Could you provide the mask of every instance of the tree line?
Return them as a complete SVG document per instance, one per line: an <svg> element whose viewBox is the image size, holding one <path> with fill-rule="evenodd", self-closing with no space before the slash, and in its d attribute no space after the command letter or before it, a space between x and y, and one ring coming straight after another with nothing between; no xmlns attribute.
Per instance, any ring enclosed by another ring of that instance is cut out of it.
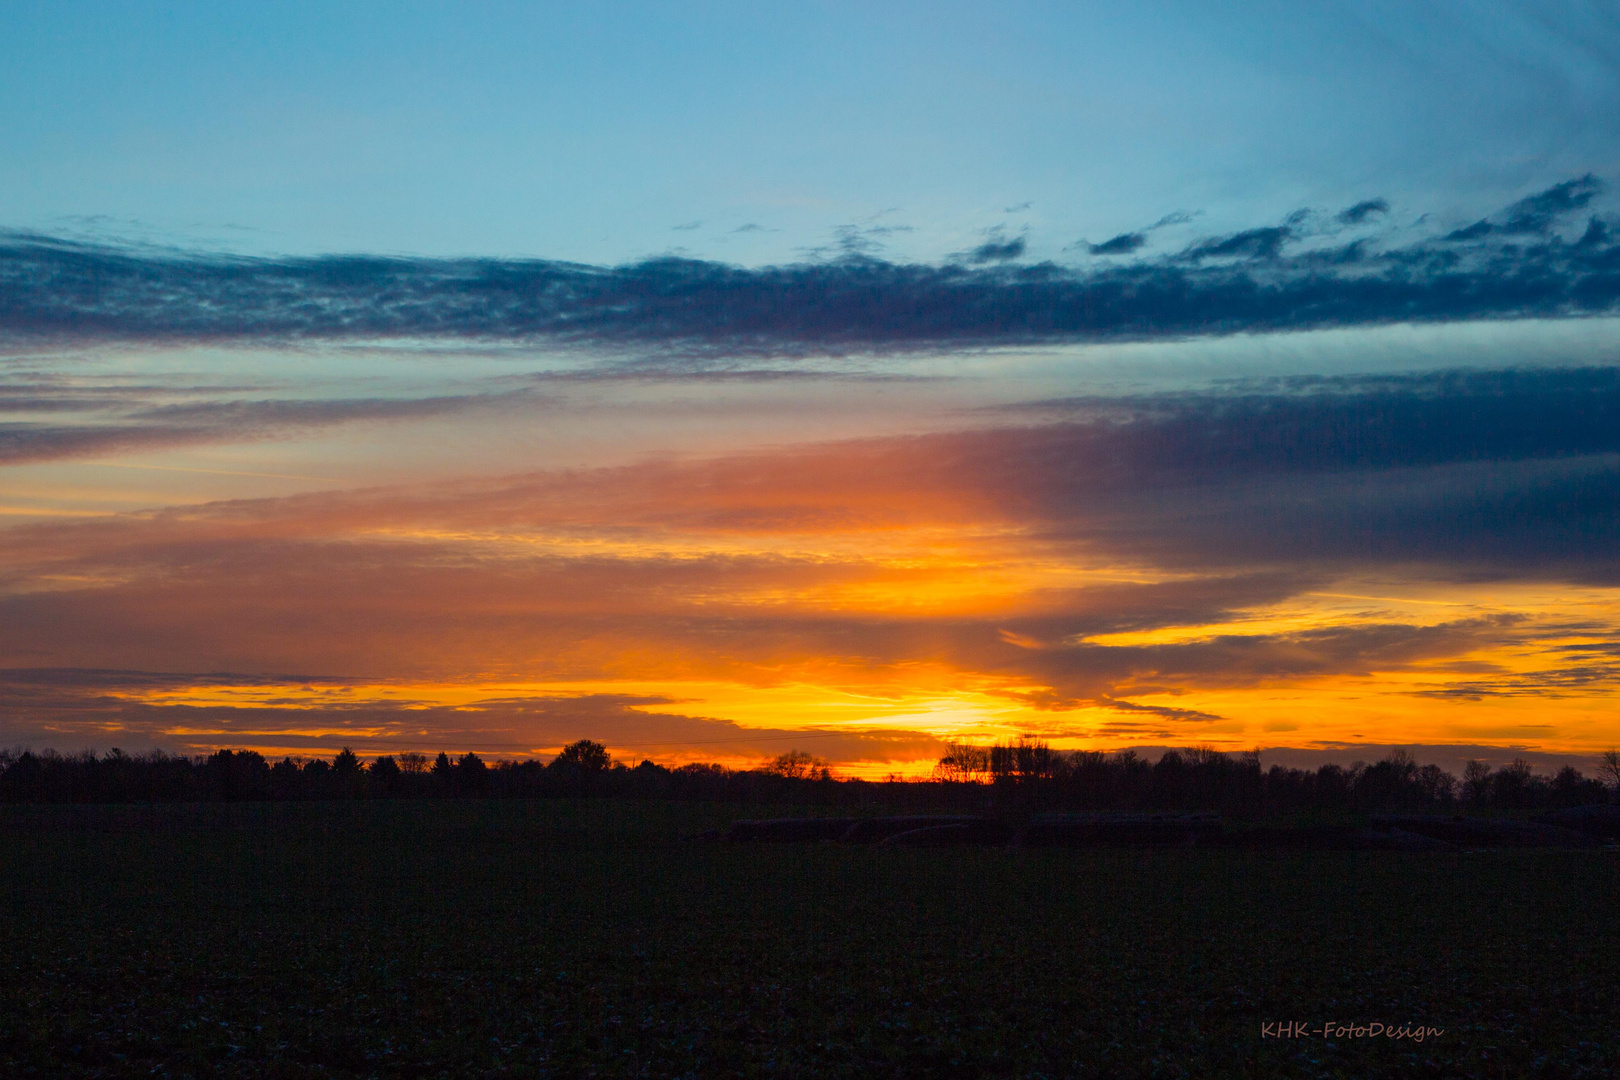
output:
<svg viewBox="0 0 1620 1080"><path fill-rule="evenodd" d="M1230 753L1203 747L1168 750L1154 763L1130 750L1111 753L1054 750L1042 740L1027 738L988 747L952 742L936 767L933 777L946 784L1002 786L1027 791L1034 801L1060 808L1086 810L1143 809L1222 810L1232 812L1321 808L1364 810L1439 809L1461 806L1528 809L1598 804L1620 797L1620 751L1604 753L1599 777L1590 777L1567 765L1550 775L1538 774L1522 757L1494 769L1484 761L1468 760L1461 778L1434 764L1419 765L1408 751L1396 748L1380 761L1322 765L1314 770L1273 765L1264 769L1257 751Z"/></svg>
<svg viewBox="0 0 1620 1080"><path fill-rule="evenodd" d="M257 751L222 749L208 755L172 755L159 750L133 755L114 749L106 754L0 751L0 802L91 803L167 801L264 801L378 798L493 798L604 795L750 801L779 797L797 787L836 784L825 764L799 751L786 754L759 770L734 770L712 764L690 764L672 768L646 760L633 767L613 759L603 744L588 739L569 744L549 763L531 759L487 762L475 753L429 755L411 752L379 756L366 763L348 747L330 759L287 757L273 763Z"/></svg>
<svg viewBox="0 0 1620 1080"><path fill-rule="evenodd" d="M410 798L531 798L565 796L611 796L740 802L888 803L975 811L998 807L1086 811L1135 810L1209 810L1245 814L1318 808L1355 810L1534 809L1604 803L1620 797L1620 752L1607 752L1597 777L1567 766L1548 776L1521 759L1493 769L1483 761L1468 762L1460 778L1434 765L1420 765L1401 749L1374 763L1325 764L1314 770L1261 765L1259 753L1225 753L1208 748L1172 749L1153 762L1129 750L1113 753L1056 750L1035 738L988 746L952 743L927 780L877 782L836 777L826 762L793 750L756 769L735 770L716 764L666 765L615 761L601 743L579 739L546 764L533 759L486 762L475 753L382 755L366 763L348 747L331 759L286 757L273 763L256 751L223 749L206 756L110 753L0 752L0 802L74 803Z"/></svg>

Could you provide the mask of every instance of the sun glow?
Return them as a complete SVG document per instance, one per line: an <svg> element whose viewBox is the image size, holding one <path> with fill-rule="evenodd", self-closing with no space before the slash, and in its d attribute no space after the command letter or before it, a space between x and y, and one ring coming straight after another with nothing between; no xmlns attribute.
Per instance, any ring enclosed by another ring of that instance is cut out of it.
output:
<svg viewBox="0 0 1620 1080"><path fill-rule="evenodd" d="M907 375L906 392L836 373L796 380L718 380L703 390L624 378L511 390L508 355L429 391L375 395L396 373L374 356L352 387L337 381L294 408L272 391L142 390L127 379L83 392L137 397L96 418L95 437L127 415L224 417L90 457L12 466L0 596L17 613L0 627L9 667L30 688L13 711L21 730L187 746L234 745L288 753L455 747L501 756L547 755L572 738L599 738L622 756L749 763L799 744L851 771L914 773L929 766L946 738L989 742L1031 733L1073 750L1206 744L1228 749L1471 742L1590 754L1612 740L1620 664L1620 594L1600 573L1520 572L1509 562L1458 570L1415 547L1403 556L1332 555L1341 523L1288 534L1288 513L1361 499L1361 488L1321 493L1271 462L1226 479L1180 442L1188 419L1085 422L1087 378L1142 350L861 360ZM1435 506L1441 475L1426 467L1367 472L1403 509L1377 527L1380 544ZM1462 462L1452 504L1506 472ZM1255 432L1300 401L1283 393L1250 420ZM1052 413L1008 410L1039 387ZM1596 459L1569 465L1588 484L1612 466ZM376 478L372 487L331 489L345 475ZM604 423L631 433L609 448ZM1432 521L1422 543L1446 541Z"/></svg>

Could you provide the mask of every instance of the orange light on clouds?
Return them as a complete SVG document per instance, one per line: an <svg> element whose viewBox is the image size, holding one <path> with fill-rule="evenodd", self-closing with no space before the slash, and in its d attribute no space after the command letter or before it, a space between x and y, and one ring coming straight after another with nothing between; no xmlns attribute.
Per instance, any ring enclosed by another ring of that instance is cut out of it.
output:
<svg viewBox="0 0 1620 1080"><path fill-rule="evenodd" d="M1620 684L1620 590L1591 574L1494 566L1464 572L1425 554L1333 556L1337 525L1278 548L1252 508L1285 516L1314 485L1279 467L1233 484L1153 442L1146 423L1008 420L1001 398L950 413L973 396L957 382L919 383L925 405L888 414L865 399L871 386L828 377L796 418L787 384L765 381L660 405L648 386L604 383L571 415L562 394L396 410L384 419L267 421L237 443L223 430L180 451L137 443L122 453L98 445L93 460L20 465L16 490L37 504L10 506L0 553L0 648L20 690L7 739L105 745L113 736L199 750L217 743L291 754L463 747L500 756L545 755L572 738L600 738L622 755L745 763L801 744L845 769L878 775L926 769L945 738L985 742L1035 733L1066 749L1205 744L1226 748L1481 743L1590 755L1617 740L1613 695ZM543 418L577 434L611 414L631 427L640 409L657 418L636 453L594 450L568 462L555 435L541 454L519 434ZM426 435L464 434L444 451L462 471L378 467L391 444L418 461ZM110 515L108 472L157 477L146 509ZM1422 511L1440 474L1405 468L1377 477ZM379 484L332 491L364 443ZM1576 464L1602 476L1603 460Z"/></svg>

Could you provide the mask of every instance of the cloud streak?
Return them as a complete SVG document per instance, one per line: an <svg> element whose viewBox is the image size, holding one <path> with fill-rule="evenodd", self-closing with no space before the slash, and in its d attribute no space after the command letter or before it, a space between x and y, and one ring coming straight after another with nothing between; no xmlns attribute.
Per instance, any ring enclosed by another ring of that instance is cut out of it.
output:
<svg viewBox="0 0 1620 1080"><path fill-rule="evenodd" d="M671 711L679 703L662 696L611 694L532 694L483 697L452 706L381 693L359 681L221 673L157 673L87 669L0 669L0 687L7 695L8 710L0 719L0 745L47 745L67 741L136 750L153 745L203 751L224 747L271 747L290 753L329 753L346 744L365 754L428 748L518 757L549 754L575 739L594 738L621 754L735 759L773 756L789 748L811 748L818 756L842 763L906 761L939 753L941 743L926 733L881 728L840 730L742 727L734 722ZM242 693L241 704L179 704L147 698L154 693L184 693L222 687Z"/></svg>
<svg viewBox="0 0 1620 1080"><path fill-rule="evenodd" d="M617 535L680 535L740 538L944 528L1012 527L1116 558L1226 572L1285 567L1312 574L1352 564L1428 562L1445 574L1537 575L1597 581L1620 580L1620 368L1596 367L1299 380L1225 393L1037 401L987 416L1007 423L928 435L870 438L694 460L458 482L453 490L424 488L261 503L244 521L188 510L189 528L217 537L319 537L356 528L615 531ZM14 555L57 545L48 530L12 530L8 539ZM164 535L171 519L159 516L106 529ZM102 527L75 526L65 550L84 550Z"/></svg>
<svg viewBox="0 0 1620 1080"><path fill-rule="evenodd" d="M1371 609L1304 624L1253 623L1252 613L1292 603L1354 571L1444 581L1620 583L1620 374L1611 368L1294 380L1238 393L1032 402L1010 426L442 484L224 503L89 522L10 528L0 559L0 653L33 666L208 670L342 670L398 679L455 678L469 670L511 679L722 681L778 686L801 680L878 689L938 677L1046 711L1088 706L1163 725L1220 723L1223 710L1130 699L1402 672L1428 697L1473 700L1542 687L1603 691L1616 679L1603 630L1582 631L1581 647L1537 643L1521 616L1463 611L1436 623ZM1424 666L1509 647L1541 657L1521 672ZM1076 581L1069 568L1135 566L1142 581Z"/></svg>
<svg viewBox="0 0 1620 1080"><path fill-rule="evenodd" d="M115 452L134 452L205 443L265 440L342 424L431 418L496 403L539 400L536 396L510 392L503 397L480 395L442 396L427 398L349 398L326 400L228 400L145 405L123 394L95 392L23 400L16 411L65 412L94 408L103 413L92 422L44 423L36 421L0 422L0 465L15 465ZM0 408L12 408L14 403L0 396Z"/></svg>
<svg viewBox="0 0 1620 1080"><path fill-rule="evenodd" d="M18 348L34 340L232 341L261 339L416 337L682 343L733 351L873 349L1059 341L1095 341L1468 319L1579 315L1613 311L1620 302L1620 252L1606 218L1593 214L1579 240L1558 231L1588 209L1604 185L1588 175L1554 186L1470 227L1411 241L1395 230L1342 244L1290 221L1196 241L1182 252L1096 268L1020 263L1026 240L992 237L961 262L934 266L885 262L846 236L832 260L756 269L672 257L608 268L543 260L437 259L348 256L290 259L243 258L101 246L18 232L0 238L0 329ZM1343 211L1340 225L1363 226L1388 214L1374 198ZM1130 255L1142 247L1143 229L1094 246L1097 254Z"/></svg>

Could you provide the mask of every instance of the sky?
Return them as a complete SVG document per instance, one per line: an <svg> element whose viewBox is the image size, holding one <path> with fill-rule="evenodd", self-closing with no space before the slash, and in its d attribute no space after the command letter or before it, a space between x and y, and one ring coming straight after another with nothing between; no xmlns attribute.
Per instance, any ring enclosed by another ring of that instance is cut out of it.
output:
<svg viewBox="0 0 1620 1080"><path fill-rule="evenodd" d="M1040 736L1065 749L1258 748L1274 763L1373 760L1397 745L1455 769L1467 758L1587 763L1620 739L1620 26L1605 5L1468 3L1041 5L244 5L15 3L0 18L0 746L314 754L434 750L542 758L585 736L627 759L748 761L804 748L854 776L926 771L945 741Z"/></svg>

